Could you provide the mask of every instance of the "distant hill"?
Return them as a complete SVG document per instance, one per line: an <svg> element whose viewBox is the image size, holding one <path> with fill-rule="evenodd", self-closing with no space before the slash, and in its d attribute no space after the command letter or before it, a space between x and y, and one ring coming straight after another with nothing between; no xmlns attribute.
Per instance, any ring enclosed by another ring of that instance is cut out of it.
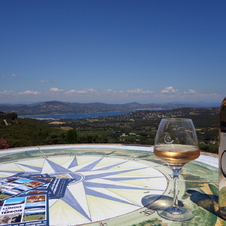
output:
<svg viewBox="0 0 226 226"><path fill-rule="evenodd" d="M46 101L48 102L36 103L38 104L20 105L0 104L0 111L7 113L14 111L20 116L25 115L33 115L56 114L64 114L87 113L101 112L120 111L144 110L147 110L172 109L189 107L196 108L204 107L203 106L196 104L171 103L163 104L140 104L136 102L129 103L123 104L107 104L98 102L92 103L74 103L55 101Z"/></svg>

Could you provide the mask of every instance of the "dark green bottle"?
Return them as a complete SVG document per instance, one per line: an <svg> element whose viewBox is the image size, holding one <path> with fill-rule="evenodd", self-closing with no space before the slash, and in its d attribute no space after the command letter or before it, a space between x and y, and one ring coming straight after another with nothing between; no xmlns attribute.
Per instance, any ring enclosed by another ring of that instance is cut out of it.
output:
<svg viewBox="0 0 226 226"><path fill-rule="evenodd" d="M218 200L219 210L219 214L222 218L226 220L226 97L225 97L221 104L219 114L219 160L219 195Z"/></svg>

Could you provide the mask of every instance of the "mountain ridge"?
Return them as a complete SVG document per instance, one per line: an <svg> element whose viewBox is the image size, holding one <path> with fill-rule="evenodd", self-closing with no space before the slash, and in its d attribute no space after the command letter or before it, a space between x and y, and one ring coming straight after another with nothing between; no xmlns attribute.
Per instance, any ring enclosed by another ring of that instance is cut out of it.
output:
<svg viewBox="0 0 226 226"><path fill-rule="evenodd" d="M194 108L200 108L205 107L199 104L185 103L172 103L158 104L154 103L146 104L142 104L135 102L128 103L124 104L109 104L98 102L88 103L84 103L72 102L74 103L57 101L48 101L30 104L25 105L19 104L12 105L6 104L0 104L0 111L7 113L15 111L19 115L33 115L56 114L65 114L86 113L103 112L118 111L122 111L145 110L153 110L166 109L187 108L185 107Z"/></svg>

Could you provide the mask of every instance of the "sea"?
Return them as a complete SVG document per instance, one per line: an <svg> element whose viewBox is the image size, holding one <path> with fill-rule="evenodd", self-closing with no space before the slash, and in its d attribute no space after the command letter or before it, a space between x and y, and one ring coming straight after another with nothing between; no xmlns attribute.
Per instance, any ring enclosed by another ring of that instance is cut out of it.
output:
<svg viewBox="0 0 226 226"><path fill-rule="evenodd" d="M64 119L77 119L94 118L99 117L114 116L126 114L133 112L134 111L119 111L115 112L105 112L89 113L71 114L64 114L46 115L37 115L21 116L18 117L22 118L33 118L42 120L51 119L55 120Z"/></svg>

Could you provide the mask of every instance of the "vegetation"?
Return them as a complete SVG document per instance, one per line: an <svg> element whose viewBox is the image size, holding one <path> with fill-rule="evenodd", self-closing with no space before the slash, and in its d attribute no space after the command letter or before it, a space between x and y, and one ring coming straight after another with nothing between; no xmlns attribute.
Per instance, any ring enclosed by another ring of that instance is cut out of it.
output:
<svg viewBox="0 0 226 226"><path fill-rule="evenodd" d="M96 133L81 133L78 137L76 129L63 130L58 126L52 126L49 122L32 119L21 118L17 118L17 115L11 113L7 114L0 112L0 148L9 148L31 146L45 145L60 144L88 143L106 143L107 141L106 137L103 136Z"/></svg>
<svg viewBox="0 0 226 226"><path fill-rule="evenodd" d="M77 134L76 130L72 129L71 129L67 131L66 137L66 141L68 144L77 143Z"/></svg>
<svg viewBox="0 0 226 226"><path fill-rule="evenodd" d="M213 108L209 109L203 108L182 108L166 111L137 111L123 115L94 118L71 120L49 121L51 120L39 120L22 118L18 118L15 112L8 113L0 112L0 137L7 141L9 148L18 147L44 145L59 144L88 143L115 143L132 144L153 145L156 132L161 118L172 117L184 117L192 119L196 128L201 150L214 153L218 153L218 108Z"/></svg>
<svg viewBox="0 0 226 226"><path fill-rule="evenodd" d="M7 149L9 146L6 141L5 139L1 138L0 141L0 149Z"/></svg>

